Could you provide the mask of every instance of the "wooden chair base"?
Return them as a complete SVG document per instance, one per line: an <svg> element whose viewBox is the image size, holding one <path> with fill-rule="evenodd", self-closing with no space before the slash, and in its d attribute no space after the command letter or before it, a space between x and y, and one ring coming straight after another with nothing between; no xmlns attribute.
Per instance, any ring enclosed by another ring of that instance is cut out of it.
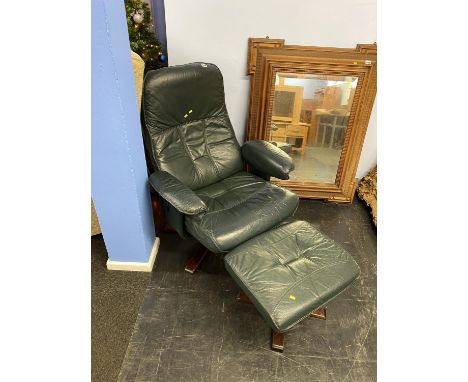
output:
<svg viewBox="0 0 468 382"><path fill-rule="evenodd" d="M274 351L280 352L282 353L284 349L284 333L275 332L273 329L271 332L271 349Z"/></svg>
<svg viewBox="0 0 468 382"><path fill-rule="evenodd" d="M316 318L324 320L326 320L326 310L325 306L314 311L310 314L310 317Z"/></svg>
<svg viewBox="0 0 468 382"><path fill-rule="evenodd" d="M248 296L241 290L238 295L237 297L237 301L243 303L248 304L252 304L252 303Z"/></svg>
<svg viewBox="0 0 468 382"><path fill-rule="evenodd" d="M163 232L168 233L173 233L177 232L175 230L170 224L166 223L163 227Z"/></svg>
<svg viewBox="0 0 468 382"><path fill-rule="evenodd" d="M153 216L155 232L156 236L157 235L162 231L166 220L164 214L162 206L161 198L160 197L154 190L151 186L149 186L150 192L151 201Z"/></svg>
<svg viewBox="0 0 468 382"><path fill-rule="evenodd" d="M190 258L188 260L185 266L185 271L189 272L189 273L193 274L199 266L203 260L209 252L207 249L203 249L205 250L199 252Z"/></svg>

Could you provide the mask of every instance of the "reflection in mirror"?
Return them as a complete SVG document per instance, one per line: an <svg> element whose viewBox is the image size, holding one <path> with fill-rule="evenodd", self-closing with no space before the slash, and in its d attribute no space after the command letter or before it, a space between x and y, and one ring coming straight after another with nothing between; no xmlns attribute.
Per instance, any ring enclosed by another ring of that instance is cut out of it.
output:
<svg viewBox="0 0 468 382"><path fill-rule="evenodd" d="M270 141L292 156L295 164L295 169L290 175L290 181L321 183L335 183L338 167L355 90L358 82L358 78L345 76L308 74L278 73L276 77L272 116L268 134Z"/></svg>

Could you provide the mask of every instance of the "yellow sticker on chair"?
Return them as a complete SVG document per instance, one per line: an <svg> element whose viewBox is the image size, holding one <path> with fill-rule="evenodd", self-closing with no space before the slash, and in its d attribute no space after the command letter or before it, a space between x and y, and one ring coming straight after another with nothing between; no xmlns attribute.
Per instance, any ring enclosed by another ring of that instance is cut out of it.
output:
<svg viewBox="0 0 468 382"><path fill-rule="evenodd" d="M296 297L294 295L290 295L289 298L292 300L296 300Z"/></svg>

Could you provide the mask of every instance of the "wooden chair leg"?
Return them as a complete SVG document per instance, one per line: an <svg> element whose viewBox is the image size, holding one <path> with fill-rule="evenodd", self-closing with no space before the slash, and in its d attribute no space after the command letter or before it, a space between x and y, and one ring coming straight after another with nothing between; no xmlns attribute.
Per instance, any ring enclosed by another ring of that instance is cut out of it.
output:
<svg viewBox="0 0 468 382"><path fill-rule="evenodd" d="M164 230L164 226L166 221L162 206L162 204L160 196L156 193L152 187L150 185L150 192L152 207L153 217L156 235L163 230Z"/></svg>
<svg viewBox="0 0 468 382"><path fill-rule="evenodd" d="M248 296L241 290L238 295L237 297L237 301L243 303L248 304L252 304L252 303Z"/></svg>
<svg viewBox="0 0 468 382"><path fill-rule="evenodd" d="M175 229L168 223L164 211L163 204L161 198L154 190L151 186L149 186L150 190L151 201L152 205L153 217L155 224L155 233L157 234L162 231L166 233L176 233Z"/></svg>
<svg viewBox="0 0 468 382"><path fill-rule="evenodd" d="M163 227L163 231L166 233L173 233L177 232L175 230L170 224L166 223Z"/></svg>
<svg viewBox="0 0 468 382"><path fill-rule="evenodd" d="M206 256L209 252L208 249L204 249L204 250L197 253L193 256L189 258L185 266L185 271L189 272L189 273L193 274Z"/></svg>
<svg viewBox="0 0 468 382"><path fill-rule="evenodd" d="M325 320L326 320L326 310L325 306L314 311L310 314L311 317L320 319Z"/></svg>
<svg viewBox="0 0 468 382"><path fill-rule="evenodd" d="M271 332L271 349L275 351L280 352L282 353L284 349L284 333L275 332L273 329Z"/></svg>

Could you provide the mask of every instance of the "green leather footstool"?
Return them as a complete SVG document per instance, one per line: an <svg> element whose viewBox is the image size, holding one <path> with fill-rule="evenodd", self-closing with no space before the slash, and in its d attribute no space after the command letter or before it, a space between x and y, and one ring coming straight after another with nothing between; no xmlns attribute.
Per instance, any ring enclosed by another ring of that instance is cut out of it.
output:
<svg viewBox="0 0 468 382"><path fill-rule="evenodd" d="M288 221L243 243L226 255L225 260L226 268L242 290L240 300L244 302L252 302L272 329L272 350L282 351L284 346L284 333L302 320L311 315L315 317L325 319L326 312L323 306L345 290L360 275L360 269L349 253L311 225L304 221Z"/></svg>

